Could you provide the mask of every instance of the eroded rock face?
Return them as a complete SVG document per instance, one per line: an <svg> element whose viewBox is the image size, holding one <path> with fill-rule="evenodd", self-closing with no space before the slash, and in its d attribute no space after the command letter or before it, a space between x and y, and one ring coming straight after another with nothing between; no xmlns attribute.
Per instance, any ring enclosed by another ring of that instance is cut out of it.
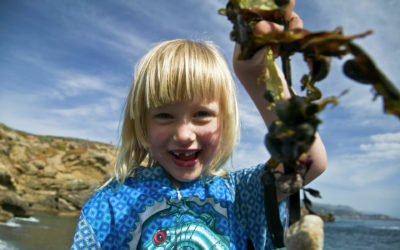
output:
<svg viewBox="0 0 400 250"><path fill-rule="evenodd" d="M323 221L319 216L315 215L306 215L300 219L300 220L293 224L289 227L285 234L285 244L288 250L322 250L323 248L324 233L323 228Z"/></svg>
<svg viewBox="0 0 400 250"><path fill-rule="evenodd" d="M0 222L4 222L11 218L15 216L22 217L29 217L30 213L26 203L17 195L12 191L6 190L0 190Z"/></svg>
<svg viewBox="0 0 400 250"><path fill-rule="evenodd" d="M75 139L45 136L37 136L14 130L0 124L0 218L7 218L11 212L5 209L5 195L1 196L1 192L7 192L7 200L13 199L20 202L14 203L27 211L43 211L67 214L78 214L82 206L98 187L112 174L116 147L108 144Z"/></svg>

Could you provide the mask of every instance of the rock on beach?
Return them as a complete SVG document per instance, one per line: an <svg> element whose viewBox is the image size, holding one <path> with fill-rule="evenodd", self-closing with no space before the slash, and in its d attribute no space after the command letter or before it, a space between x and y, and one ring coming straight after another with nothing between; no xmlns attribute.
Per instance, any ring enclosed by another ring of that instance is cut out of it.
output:
<svg viewBox="0 0 400 250"><path fill-rule="evenodd" d="M288 250L322 250L323 248L324 233L323 228L323 220L319 216L315 215L304 215L300 220L293 224L289 227L285 234L285 244Z"/></svg>

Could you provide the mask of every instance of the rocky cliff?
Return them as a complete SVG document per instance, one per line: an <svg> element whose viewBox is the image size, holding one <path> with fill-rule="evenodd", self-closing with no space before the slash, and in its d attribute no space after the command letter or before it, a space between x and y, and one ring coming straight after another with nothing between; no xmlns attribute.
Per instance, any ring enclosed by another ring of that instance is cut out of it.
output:
<svg viewBox="0 0 400 250"><path fill-rule="evenodd" d="M93 193L112 173L116 147L108 144L78 139L35 135L11 129L0 123L0 221L4 221L14 216L26 216L33 211L40 211L74 215L79 213L82 206Z"/></svg>

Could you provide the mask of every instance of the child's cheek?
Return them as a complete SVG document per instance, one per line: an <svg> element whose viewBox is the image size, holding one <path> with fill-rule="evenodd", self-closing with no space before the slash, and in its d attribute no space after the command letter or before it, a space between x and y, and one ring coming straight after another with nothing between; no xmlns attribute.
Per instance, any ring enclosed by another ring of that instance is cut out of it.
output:
<svg viewBox="0 0 400 250"><path fill-rule="evenodd" d="M149 145L150 151L158 150L161 147L167 147L167 145L169 138L169 133L167 129L163 129L156 126L149 126L148 131L148 136L147 140ZM150 152L154 155L155 152Z"/></svg>
<svg viewBox="0 0 400 250"><path fill-rule="evenodd" d="M202 140L204 144L209 144L209 147L211 147L215 149L216 151L219 148L221 139L221 134L220 129L217 129L216 127L216 129L204 131L204 132L202 135L203 140Z"/></svg>

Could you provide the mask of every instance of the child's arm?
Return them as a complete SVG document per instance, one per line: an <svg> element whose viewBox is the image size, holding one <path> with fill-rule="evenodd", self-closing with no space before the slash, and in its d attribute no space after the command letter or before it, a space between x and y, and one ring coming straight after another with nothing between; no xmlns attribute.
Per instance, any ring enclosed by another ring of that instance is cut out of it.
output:
<svg viewBox="0 0 400 250"><path fill-rule="evenodd" d="M234 54L233 64L235 72L237 76L253 101L268 128L276 118L275 111L274 109L268 110L266 108L269 103L264 97L265 87L263 83L258 82L258 77L264 72L264 60L265 50L259 50L250 60L239 60L237 59L240 52L240 46L236 43ZM305 184L310 182L321 174L326 169L327 159L325 148L317 132L316 138L310 150L309 154L313 162L305 178ZM261 21L256 25L255 32L259 34L265 34L278 29L272 24L265 21ZM292 11L292 7L286 14L287 17L292 20L290 24L290 28L302 28L302 20ZM282 72L279 72L283 83L284 94L286 99L290 98L290 93ZM289 195L277 191L278 200L282 200ZM279 167L283 170L283 165ZM294 1L293 0L292 5L293 7Z"/></svg>

